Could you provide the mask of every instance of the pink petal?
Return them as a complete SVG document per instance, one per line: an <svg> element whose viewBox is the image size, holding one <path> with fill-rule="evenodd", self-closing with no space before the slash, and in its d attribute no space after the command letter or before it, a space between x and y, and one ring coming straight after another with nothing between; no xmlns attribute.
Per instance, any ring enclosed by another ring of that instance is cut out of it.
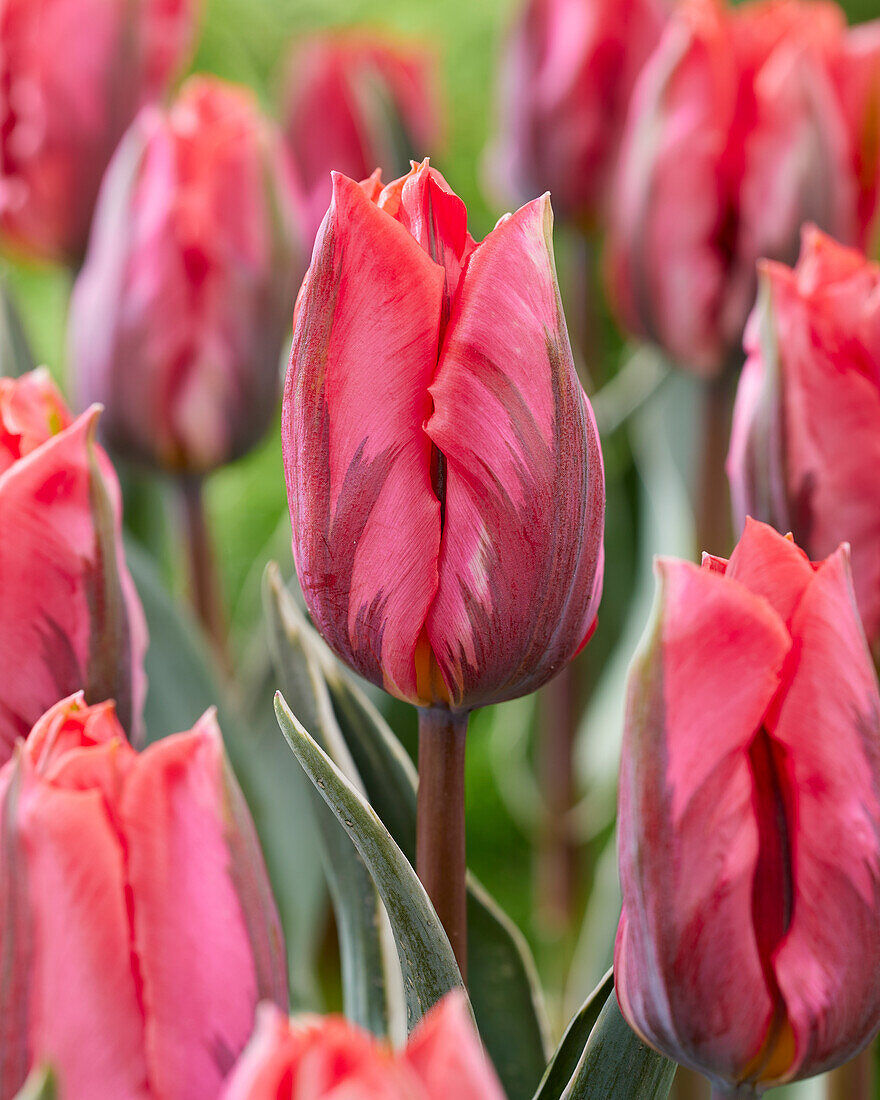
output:
<svg viewBox="0 0 880 1100"><path fill-rule="evenodd" d="M604 480L597 430L575 373L559 297L552 254L550 203L545 195L504 220L471 255L448 328L435 381L430 390L435 409L425 429L446 460L445 516L439 562L439 589L427 619L427 634L454 704L479 705L529 692L551 677L577 651L595 618L604 516Z"/></svg>
<svg viewBox="0 0 880 1100"><path fill-rule="evenodd" d="M854 1053L876 1030L880 1020L880 988L876 980L880 959L877 930L880 919L880 700L876 678L856 612L845 549L841 549L820 567L793 617L792 631L795 641L790 670L791 682L770 736L786 750L794 803L792 808L794 904L791 925L774 961L774 968L794 1034L798 1075L812 1075Z"/></svg>
<svg viewBox="0 0 880 1100"><path fill-rule="evenodd" d="M147 749L130 775L120 800L119 813L128 851L128 873L133 905L134 950L139 960L146 1020L145 1049L154 1093L170 1100L212 1100L250 1036L260 994L249 937L248 919L236 893L225 832L221 741L213 721L198 725L192 732L164 739Z"/></svg>
<svg viewBox="0 0 880 1100"><path fill-rule="evenodd" d="M423 1087L425 1100L445 1100L453 1096L458 1100L504 1100L504 1093L479 1040L464 995L459 992L451 992L433 1008L414 1031L403 1055L403 1060L412 1068Z"/></svg>
<svg viewBox="0 0 880 1100"><path fill-rule="evenodd" d="M727 1079L736 1079L764 1044L774 1007L752 928L752 895L759 850L749 749L777 687L791 637L767 602L725 576L683 562L660 560L657 616L631 674L619 798L619 852L624 908L615 951L616 985L622 1011L637 1030L658 1048Z"/></svg>
<svg viewBox="0 0 880 1100"><path fill-rule="evenodd" d="M436 586L441 511L430 478L431 443L422 427L432 408L428 391L435 369L445 273L397 222L371 202L358 185L339 175L334 177L334 199L320 233L300 302L285 396L283 429L286 476L294 533L294 555L305 598L317 626L337 652L366 677L407 699L417 700L414 652Z"/></svg>
<svg viewBox="0 0 880 1100"><path fill-rule="evenodd" d="M747 517L743 533L731 556L726 571L726 577L737 581L754 593L765 598L785 623L789 623L805 591L814 578L813 569L805 553L789 538L785 537L768 525Z"/></svg>

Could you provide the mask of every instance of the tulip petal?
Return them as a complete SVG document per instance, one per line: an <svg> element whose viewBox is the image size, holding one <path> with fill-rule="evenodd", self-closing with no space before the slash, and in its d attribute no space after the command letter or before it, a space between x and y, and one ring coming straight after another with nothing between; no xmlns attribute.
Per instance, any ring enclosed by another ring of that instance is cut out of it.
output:
<svg viewBox="0 0 880 1100"><path fill-rule="evenodd" d="M774 1008L752 927L752 895L759 850L754 788L747 753L776 690L791 638L768 602L725 576L683 562L660 561L657 618L631 675L619 800L619 846L624 909L614 954L617 995L626 1018L652 1045L723 1079L734 1079L764 1046Z"/></svg>
<svg viewBox="0 0 880 1100"><path fill-rule="evenodd" d="M204 718L191 732L157 742L140 757L123 791L119 812L128 849L128 873L133 906L134 949L141 962L141 976L146 1014L145 1050L154 1092L170 1100L211 1100L249 1038L260 993L245 914L235 888L225 836L222 746L214 721Z"/></svg>
<svg viewBox="0 0 880 1100"><path fill-rule="evenodd" d="M841 549L819 567L794 616L791 629L795 644L789 670L791 680L770 736L787 750L795 827L793 850L794 905L791 924L774 960L774 968L796 1042L795 1062L788 1074L815 1074L855 1053L851 1038L872 1035L880 1021L878 912L880 907L880 710L877 682L856 612L845 549Z"/></svg>
<svg viewBox="0 0 880 1100"><path fill-rule="evenodd" d="M789 623L804 593L813 580L814 573L808 557L790 538L786 538L768 525L747 517L743 533L731 556L726 571L726 576L742 584L754 593L766 599L785 623Z"/></svg>
<svg viewBox="0 0 880 1100"><path fill-rule="evenodd" d="M430 472L431 444L422 427L431 410L428 388L435 372L445 270L433 261L401 225L370 201L358 185L336 174L333 201L318 238L312 264L300 300L284 403L285 467L294 534L294 556L306 601L318 628L340 656L368 678L403 697L417 700L414 652L436 586L440 531L440 504L432 488Z"/></svg>
<svg viewBox="0 0 880 1100"><path fill-rule="evenodd" d="M423 1087L425 1100L445 1100L452 1095L458 1100L504 1100L504 1095L494 1071L482 1047L473 1023L464 994L460 991L451 991L426 1015L412 1034L403 1055L403 1060L412 1068Z"/></svg>
<svg viewBox="0 0 880 1100"><path fill-rule="evenodd" d="M20 849L31 907L30 1047L33 1061L50 1063L63 1083L64 1093L72 1097L113 1097L122 1100L147 1100L151 1094L143 1050L143 1004L138 1002L126 899L125 853L103 796L98 790L67 790L25 780L17 817Z"/></svg>
<svg viewBox="0 0 880 1100"><path fill-rule="evenodd" d="M97 409L91 409L64 430L0 474L0 530L15 532L15 538L0 538L0 666L9 672L4 678L0 711L0 763L9 757L15 738L24 737L47 707L81 689L96 700L118 695L129 716L137 716L145 688L141 666L147 638L143 615L123 560L119 530L120 507L117 484L105 456L92 445Z"/></svg>
<svg viewBox="0 0 880 1100"><path fill-rule="evenodd" d="M431 395L435 406L426 430L446 460L445 517L439 563L439 588L427 620L428 638L453 701L478 705L531 691L553 675L576 652L594 621L604 516L604 479L597 430L575 373L559 296L552 253L550 203L545 195L504 220L471 255L454 305Z"/></svg>

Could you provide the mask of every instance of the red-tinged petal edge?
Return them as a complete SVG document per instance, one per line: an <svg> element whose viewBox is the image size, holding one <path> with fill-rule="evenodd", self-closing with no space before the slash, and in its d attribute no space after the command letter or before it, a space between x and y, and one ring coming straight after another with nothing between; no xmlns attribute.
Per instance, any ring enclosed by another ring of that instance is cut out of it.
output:
<svg viewBox="0 0 880 1100"><path fill-rule="evenodd" d="M425 429L445 461L444 523L439 562L439 588L426 620L427 635L454 707L481 705L530 692L553 675L577 652L595 617L604 517L604 480L598 432L575 373L556 282L551 243L552 216L546 195L504 219L470 256L454 305L431 394L435 409Z"/></svg>
<svg viewBox="0 0 880 1100"><path fill-rule="evenodd" d="M436 364L444 273L395 220L376 206L356 183L336 175L333 201L320 231L298 312L284 402L283 436L287 483L294 535L294 555L305 598L317 626L338 654L367 678L406 699L418 702L414 650L437 585L437 551L440 535L440 504L432 489L430 473L431 445L422 427L430 412L428 389Z"/></svg>

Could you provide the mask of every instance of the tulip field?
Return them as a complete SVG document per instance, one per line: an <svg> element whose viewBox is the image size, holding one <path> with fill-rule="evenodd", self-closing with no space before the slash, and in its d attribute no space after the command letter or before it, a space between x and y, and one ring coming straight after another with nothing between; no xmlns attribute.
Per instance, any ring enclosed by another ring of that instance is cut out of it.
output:
<svg viewBox="0 0 880 1100"><path fill-rule="evenodd" d="M283 0L0 0L0 1100L758 1100L880 1100L880 8L874 0Z"/></svg>

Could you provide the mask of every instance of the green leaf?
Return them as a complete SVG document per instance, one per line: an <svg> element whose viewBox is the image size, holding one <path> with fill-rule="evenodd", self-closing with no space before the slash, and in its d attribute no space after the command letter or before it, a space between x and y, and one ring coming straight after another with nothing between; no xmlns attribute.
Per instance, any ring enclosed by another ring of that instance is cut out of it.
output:
<svg viewBox="0 0 880 1100"><path fill-rule="evenodd" d="M589 1038L603 1007L613 992L613 971L609 968L603 979L571 1020L546 1070L533 1100L559 1100L576 1070Z"/></svg>
<svg viewBox="0 0 880 1100"><path fill-rule="evenodd" d="M468 939L469 991L480 1034L510 1100L529 1100L542 1076L547 1062L547 1030L535 965L523 936L470 873L468 877ZM415 857L417 775L411 760L380 713L310 625L290 595L276 592L277 614L289 622L319 662L329 688L340 729L370 803L411 864Z"/></svg>
<svg viewBox="0 0 880 1100"><path fill-rule="evenodd" d="M317 957L325 923L326 889L320 857L313 842L311 823L312 787L279 737L272 702L272 684L266 683L260 708L245 727L220 686L211 656L194 621L185 609L173 602L161 582L155 564L135 542L126 541L126 559L146 614L150 640L145 664L149 683L144 718L148 742L190 727L207 708L215 704L228 755L254 818L287 942L292 1007L297 1010L317 1010L322 1007L317 976Z"/></svg>
<svg viewBox="0 0 880 1100"><path fill-rule="evenodd" d="M38 1066L32 1070L22 1087L13 1100L56 1100L58 1095L57 1084L54 1074L49 1066Z"/></svg>
<svg viewBox="0 0 880 1100"><path fill-rule="evenodd" d="M632 1031L620 1012L615 991L611 991L604 1005L570 1082L560 1100L664 1100L668 1096L677 1065L651 1049Z"/></svg>
<svg viewBox="0 0 880 1100"><path fill-rule="evenodd" d="M0 282L0 375L5 376L18 377L34 368L35 361L27 340L21 320L10 295L4 283Z"/></svg>
<svg viewBox="0 0 880 1100"><path fill-rule="evenodd" d="M374 882L359 853L324 800L313 790L313 812L323 851L325 869L337 925L341 957L344 1011L348 1019L381 1036L387 1035L389 1023L382 938L382 911ZM270 563L263 578L269 643L281 691L290 701L304 725L314 732L317 743L336 758L347 752L334 714L327 685L293 618L279 613L284 601L292 599L284 588L277 565Z"/></svg>
<svg viewBox="0 0 880 1100"><path fill-rule="evenodd" d="M388 914L397 947L403 976L409 1031L445 993L454 988L464 988L449 942L423 887L408 861L372 808L297 720L280 694L276 695L276 714L283 733L304 770L345 829L370 871Z"/></svg>

